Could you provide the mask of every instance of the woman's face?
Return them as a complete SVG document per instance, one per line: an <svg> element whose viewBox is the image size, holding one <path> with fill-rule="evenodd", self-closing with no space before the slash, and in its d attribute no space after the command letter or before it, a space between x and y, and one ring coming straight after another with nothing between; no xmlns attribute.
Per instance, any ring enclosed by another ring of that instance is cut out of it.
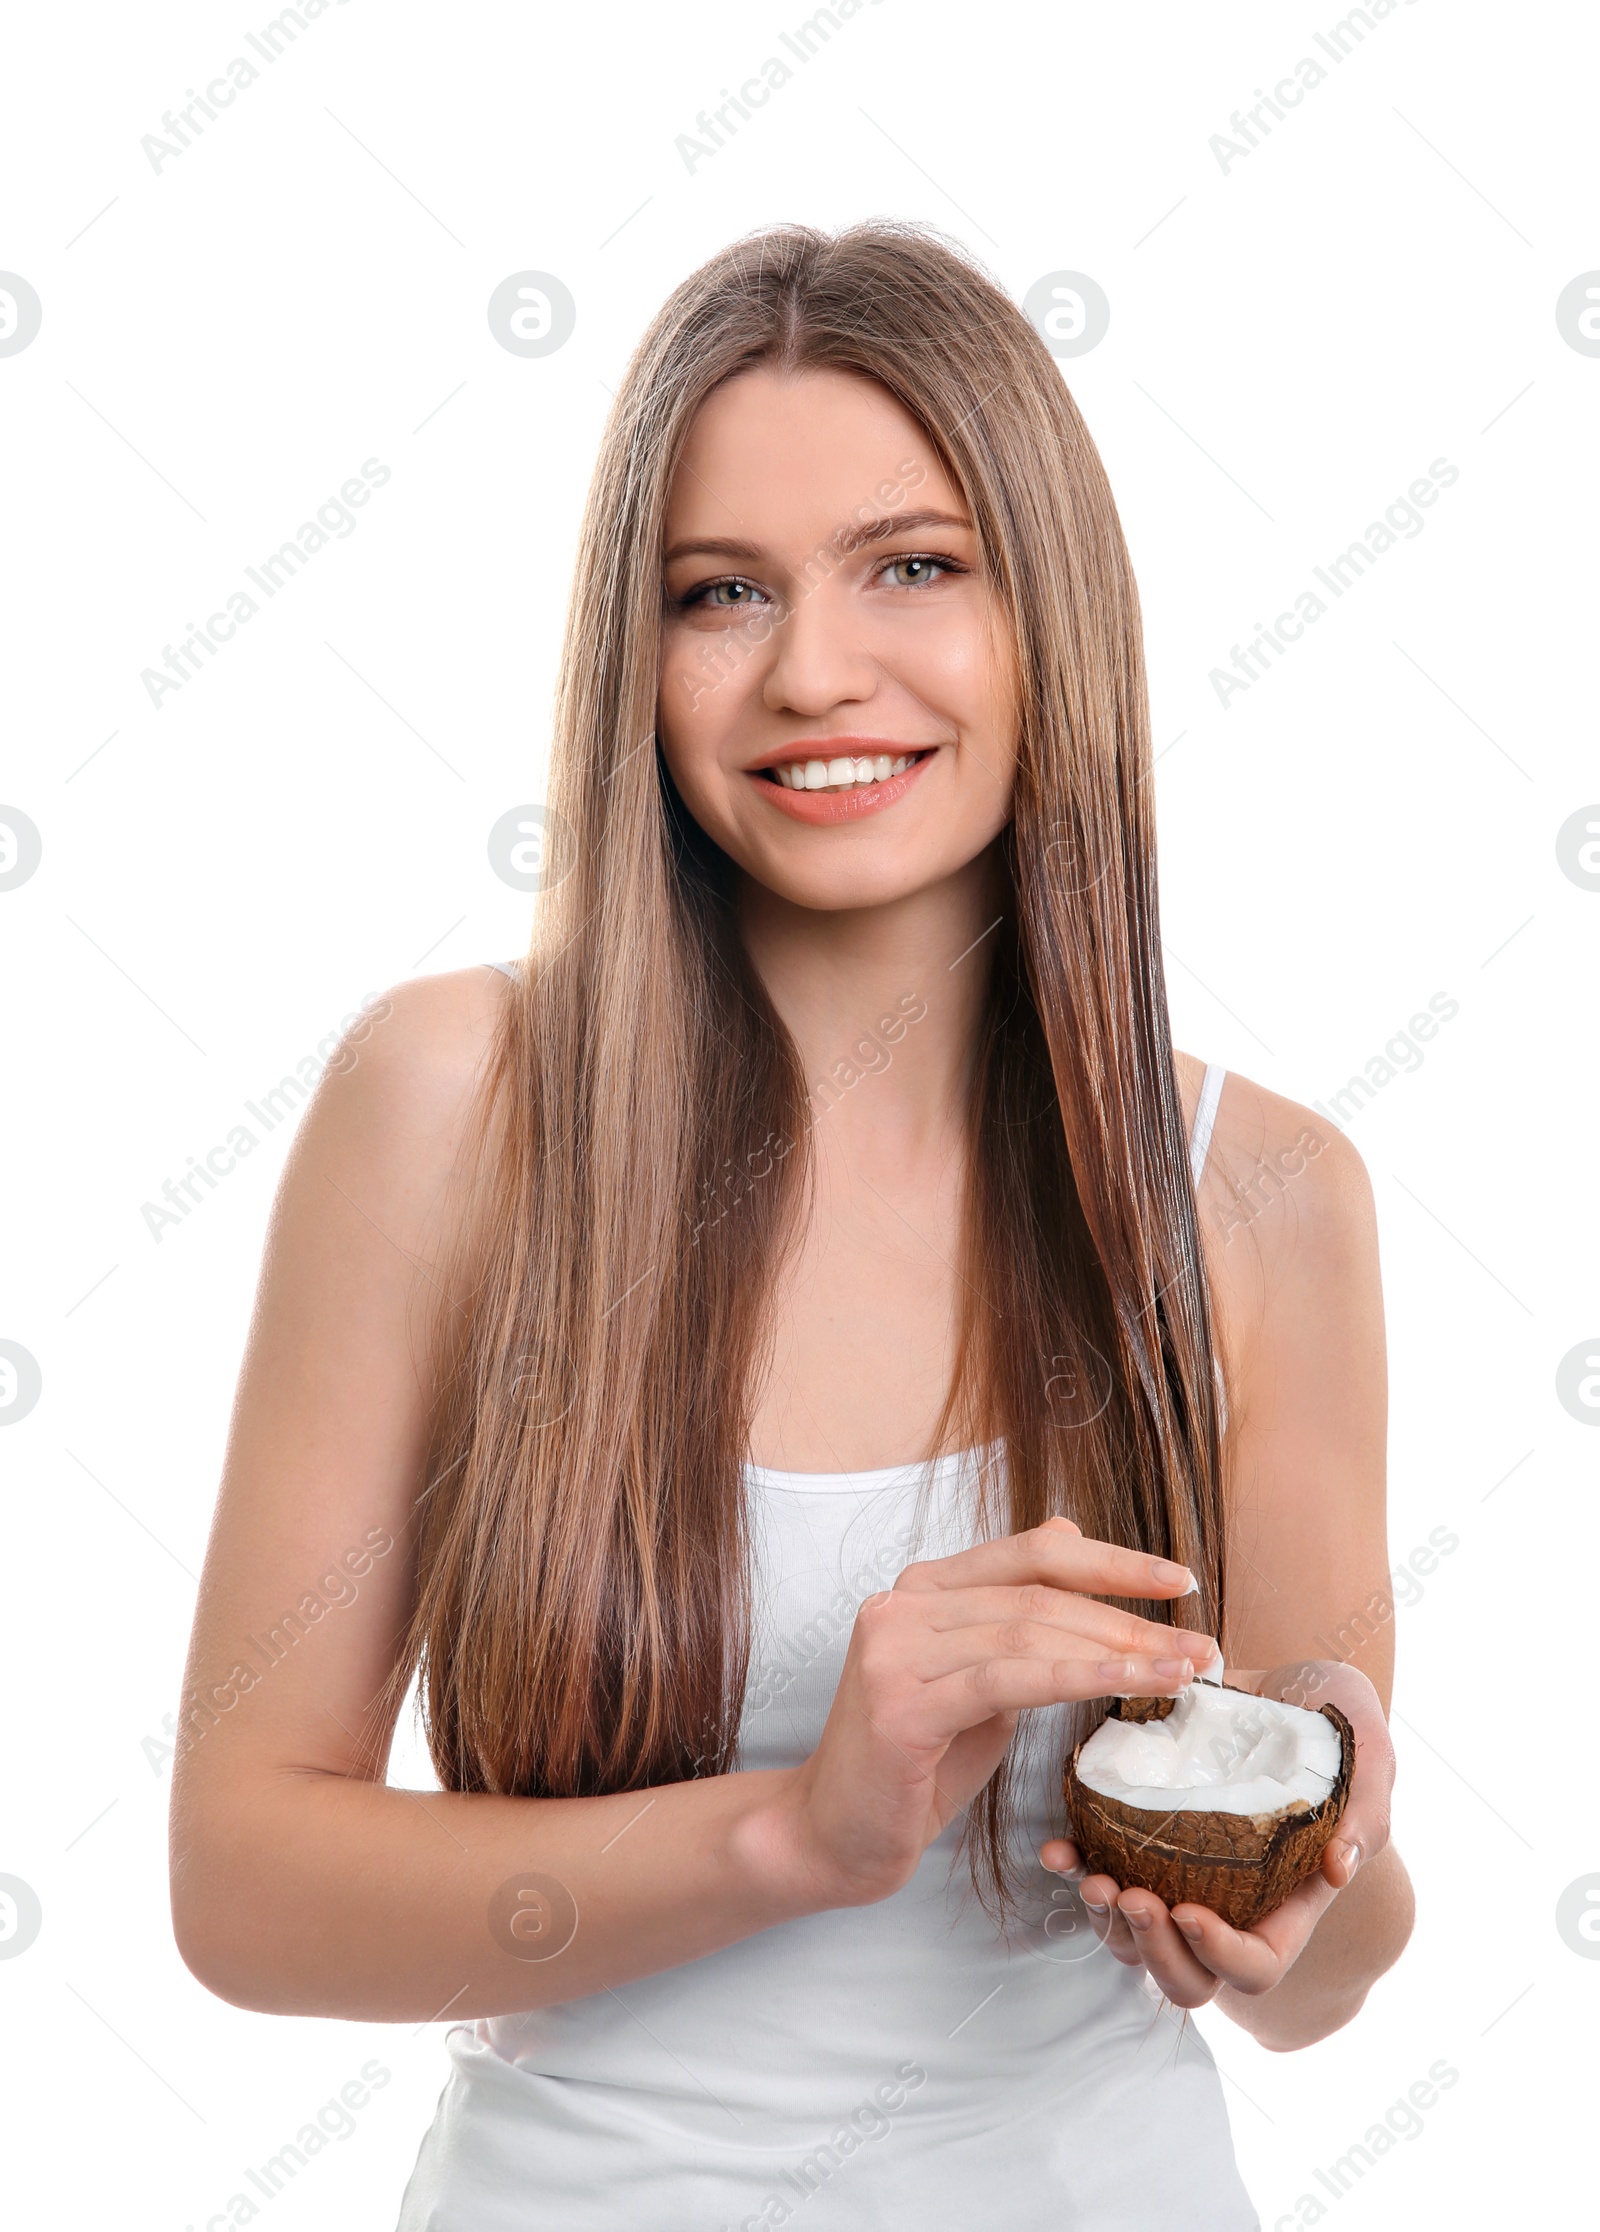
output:
<svg viewBox="0 0 1600 2232"><path fill-rule="evenodd" d="M1016 750L1009 629L980 570L978 541L964 503L919 427L876 382L830 371L785 375L759 367L715 389L697 414L676 473L668 509L658 737L675 784L696 821L753 879L797 905L828 910L883 905L951 876L985 849L1009 819Z"/></svg>

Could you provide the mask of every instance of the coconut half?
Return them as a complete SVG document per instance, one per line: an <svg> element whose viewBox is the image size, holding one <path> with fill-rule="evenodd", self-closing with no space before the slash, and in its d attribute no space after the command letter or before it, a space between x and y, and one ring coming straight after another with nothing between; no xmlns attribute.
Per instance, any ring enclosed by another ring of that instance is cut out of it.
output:
<svg viewBox="0 0 1600 2232"><path fill-rule="evenodd" d="M1118 1698L1107 1721L1075 1750L1064 1781L1072 1834L1089 1872L1156 1892L1170 1908L1187 1900L1213 1910L1235 1928L1246 1929L1282 1904L1296 1885L1315 1870L1345 1808L1354 1764L1355 1733L1344 1713L1329 1703L1314 1711L1198 1680L1176 1698Z"/></svg>

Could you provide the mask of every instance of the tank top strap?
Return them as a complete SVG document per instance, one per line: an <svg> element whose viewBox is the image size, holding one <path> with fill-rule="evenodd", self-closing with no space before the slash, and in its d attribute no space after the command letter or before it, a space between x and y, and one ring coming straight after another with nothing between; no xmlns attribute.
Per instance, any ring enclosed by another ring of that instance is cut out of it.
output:
<svg viewBox="0 0 1600 2232"><path fill-rule="evenodd" d="M1223 1064L1209 1063L1204 1073L1190 1141L1190 1162L1193 1182L1197 1188L1207 1160L1220 1095L1227 1072Z"/></svg>
<svg viewBox="0 0 1600 2232"><path fill-rule="evenodd" d="M1204 1073L1190 1141L1190 1162L1193 1182L1197 1190L1207 1160L1220 1095L1227 1072L1223 1064L1209 1063ZM1217 1388L1220 1426L1225 1433L1228 1423L1228 1404L1220 1360L1213 1357L1213 1373Z"/></svg>
<svg viewBox="0 0 1600 2232"><path fill-rule="evenodd" d="M513 960L497 960L487 964L504 973L515 981L520 977L520 963Z"/></svg>

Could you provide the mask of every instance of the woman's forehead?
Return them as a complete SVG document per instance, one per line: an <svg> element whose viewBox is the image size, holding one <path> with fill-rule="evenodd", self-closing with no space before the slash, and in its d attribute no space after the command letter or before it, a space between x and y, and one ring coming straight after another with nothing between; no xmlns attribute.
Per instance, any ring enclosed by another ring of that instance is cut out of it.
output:
<svg viewBox="0 0 1600 2232"><path fill-rule="evenodd" d="M960 492L950 482L926 433L890 393L876 382L830 371L781 374L760 367L716 389L702 406L680 456L668 501L664 563L692 555L745 562L827 541L839 551L913 526L959 531L970 524Z"/></svg>

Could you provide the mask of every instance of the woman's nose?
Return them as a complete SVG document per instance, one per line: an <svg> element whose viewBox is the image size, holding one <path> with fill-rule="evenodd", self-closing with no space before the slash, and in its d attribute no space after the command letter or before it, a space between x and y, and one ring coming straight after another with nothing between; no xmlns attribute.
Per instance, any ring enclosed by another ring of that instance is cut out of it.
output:
<svg viewBox="0 0 1600 2232"><path fill-rule="evenodd" d="M799 593L774 626L770 640L773 655L763 682L763 701L769 711L788 711L816 718L838 704L865 702L878 688L879 670L848 600L824 585Z"/></svg>

